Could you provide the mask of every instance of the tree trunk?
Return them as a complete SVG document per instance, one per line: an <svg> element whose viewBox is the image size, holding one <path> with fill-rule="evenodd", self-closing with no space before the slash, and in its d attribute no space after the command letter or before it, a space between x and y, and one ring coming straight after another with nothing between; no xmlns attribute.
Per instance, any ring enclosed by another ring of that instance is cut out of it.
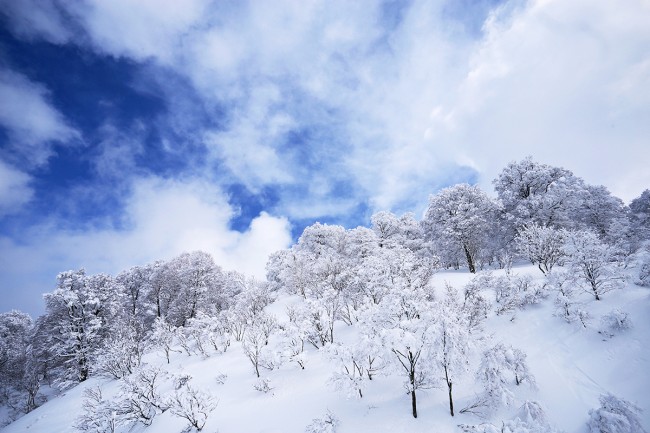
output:
<svg viewBox="0 0 650 433"><path fill-rule="evenodd" d="M451 416L454 416L454 409L452 395L452 386L453 386L452 382L448 382L448 390L449 398L450 412Z"/></svg>
<svg viewBox="0 0 650 433"><path fill-rule="evenodd" d="M415 390L412 390L411 393L412 412L414 418L417 418L417 411L416 394Z"/></svg>
<svg viewBox="0 0 650 433"><path fill-rule="evenodd" d="M476 271L473 259L467 246L468 245L463 244L463 248L465 253L468 266L469 270L471 273L475 273Z"/></svg>
<svg viewBox="0 0 650 433"><path fill-rule="evenodd" d="M452 388L453 384L451 380L449 378L447 366L445 364L444 369L446 382L448 386L448 392L449 400L450 412L451 416L454 416L454 412L452 394Z"/></svg>

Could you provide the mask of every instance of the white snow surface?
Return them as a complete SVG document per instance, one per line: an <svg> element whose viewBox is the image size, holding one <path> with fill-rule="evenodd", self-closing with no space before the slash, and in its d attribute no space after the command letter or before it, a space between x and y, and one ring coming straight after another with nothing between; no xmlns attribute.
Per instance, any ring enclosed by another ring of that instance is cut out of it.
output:
<svg viewBox="0 0 650 433"><path fill-rule="evenodd" d="M251 364L242 352L240 343L234 342L225 354L214 354L207 358L174 352L168 365L162 351L153 351L145 356L145 362L177 374L190 374L192 386L212 393L219 400L216 408L211 412L203 431L209 433L281 433L304 432L306 426L329 411L340 420L338 433L460 432L459 424L477 424L487 421L499 426L503 420L512 418L525 399L540 401L552 426L568 433L587 433L588 410L599 407L598 396L608 392L637 404L643 411L640 422L650 432L650 290L630 283L625 289L605 294L599 302L585 292L583 299L593 319L589 328L567 323L553 314L553 296L538 305L500 316L491 312L486 324L486 332L492 344L499 342L510 344L526 353L529 366L536 379L538 390L533 390L523 385L514 390L518 404L502 410L488 420L482 420L474 415L457 413L481 390L474 377L480 353L475 354L470 370L462 381L454 385L456 416L451 417L448 410L447 390L442 388L418 391L418 419L411 417L410 399L397 376L378 376L373 380L361 399L347 399L329 387L327 383L334 367L322 353L313 347L308 347L308 362L304 371L296 363L286 363L276 370L263 370L262 376L270 379L272 390L266 394L252 388L257 381ZM72 424L82 409L84 388L100 385L105 396L116 395L120 381L94 377L55 398L1 430L5 433L57 433L76 432ZM118 432L175 433L182 432L188 423L168 411L155 417L151 426L122 427ZM600 317L615 308L628 312L633 324L632 328L610 338L597 332ZM442 271L435 276L433 283L440 292L447 282L460 290L474 275L461 271ZM285 306L300 299L296 296L280 295L277 301L267 307L267 311L286 321ZM336 331L339 341L354 341L356 328L338 322ZM540 280L545 278L534 266L521 266L513 268L513 273L527 273ZM228 375L225 383L219 384L216 378L221 374ZM493 273L500 276L504 271L498 270Z"/></svg>

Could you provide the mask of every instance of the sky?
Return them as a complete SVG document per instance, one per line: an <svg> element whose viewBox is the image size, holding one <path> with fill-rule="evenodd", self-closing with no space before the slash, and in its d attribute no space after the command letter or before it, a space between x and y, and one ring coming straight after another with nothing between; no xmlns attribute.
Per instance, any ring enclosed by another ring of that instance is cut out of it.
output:
<svg viewBox="0 0 650 433"><path fill-rule="evenodd" d="M305 1L173 0L0 0L0 312L16 308L37 316L43 311L41 294L54 289L58 272L84 267L89 273L111 273L198 249L210 252L220 266L263 278L267 255L290 245L306 226L318 221L352 227L369 224L371 214L380 210L423 213L430 194L458 182L477 184L493 195L492 181L507 163L531 155L536 161L570 169L591 184L603 185L627 203L650 186L650 7L648 0L515 0L309 0Z"/></svg>

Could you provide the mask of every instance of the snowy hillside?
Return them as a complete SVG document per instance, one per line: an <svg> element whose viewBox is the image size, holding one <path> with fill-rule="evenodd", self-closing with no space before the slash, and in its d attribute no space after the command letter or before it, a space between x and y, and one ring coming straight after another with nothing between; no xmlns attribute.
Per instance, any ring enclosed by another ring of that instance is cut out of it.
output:
<svg viewBox="0 0 650 433"><path fill-rule="evenodd" d="M539 431L549 431L553 428L570 433L586 432L590 409L599 408L599 395L610 393L635 403L644 411L640 420L647 431L650 427L650 290L629 283L625 288L607 293L600 302L585 292L578 296L590 318L585 328L580 321L569 323L556 315L552 292L540 302L497 315L494 291L487 289L482 292L491 305L484 325L483 340L472 343L467 371L454 386L455 417L450 417L446 386L417 390L418 418L411 416L411 401L403 386L404 377L396 371L387 368L365 383L362 398L335 390L329 379L342 368L324 350L305 344L304 367L279 355L282 345L280 332L273 332L265 349L275 365L270 369L260 366L261 377L268 380L269 390L265 392L253 388L263 383L257 379L253 365L243 351L242 344L234 339L224 354L209 348L203 356L190 344L190 356L174 341L168 364L162 348L153 349L144 356L142 368L158 368L162 371L157 391L163 399L173 397L180 377L192 377L180 390L195 389L213 396L217 405L208 412L203 431L211 433L302 432L310 425L313 431L336 431L340 433L387 432L460 432L458 424L475 425L489 422L501 428L503 420L514 419L525 400L538 401L546 413L549 426ZM509 376L507 386L514 397L514 402L496 409L485 419L460 411L474 400L483 390L475 375L483 350L500 342L524 351L536 388L523 383L517 387ZM2 429L3 433L32 433L77 432L73 426L84 410L84 390L100 387L104 400L117 399L124 381L94 376ZM179 433L189 422L169 408L165 411L155 410L150 426L136 422L117 426L116 432ZM430 281L437 298L443 298L447 283L460 293L475 276L465 271L439 271ZM626 312L632 324L631 328L607 335L599 333L601 317L615 308ZM279 293L276 300L264 308L265 312L277 318L280 324L288 324L287 306L304 302L301 296ZM354 347L360 337L358 325L349 326L339 320L335 324L336 341ZM514 266L511 277L530 274L538 285L547 278L534 266ZM491 271L492 279L505 276L504 270ZM208 403L208 398L201 394L197 401L200 405ZM326 422L328 413L336 420L335 425Z"/></svg>

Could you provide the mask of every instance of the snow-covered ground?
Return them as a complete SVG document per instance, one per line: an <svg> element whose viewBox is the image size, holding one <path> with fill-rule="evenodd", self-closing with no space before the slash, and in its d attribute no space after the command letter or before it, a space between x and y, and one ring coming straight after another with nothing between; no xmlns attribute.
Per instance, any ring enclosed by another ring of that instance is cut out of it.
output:
<svg viewBox="0 0 650 433"><path fill-rule="evenodd" d="M411 417L409 397L404 390L401 377L380 375L372 381L361 399L347 399L326 385L334 367L322 352L308 347L308 361L304 371L295 363L286 363L274 371L263 370L262 375L270 380L272 391L265 393L255 390L253 386L257 381L252 365L244 355L240 343L234 342L226 353L205 357L174 352L168 365L161 350L146 354L145 362L162 368L174 374L189 374L192 386L208 391L218 399L218 405L210 414L203 431L210 433L280 433L303 432L306 426L329 411L340 420L338 433L459 432L458 424L476 424L486 421L469 414L449 415L446 389L418 390L418 419ZM630 283L625 289L605 294L601 301L596 301L588 294L580 295L593 319L587 329L578 324L569 324L553 315L553 296L540 304L500 316L491 312L485 327L489 340L509 344L524 351L537 383L537 390L522 386L515 390L516 400L538 400L545 409L551 425L568 433L585 433L589 410L599 406L598 397L608 392L636 403L644 411L641 417L645 429L650 431L650 290ZM2 433L54 433L75 432L73 422L82 410L83 390L100 384L105 396L115 395L119 390L119 381L93 378L52 400L3 429ZM632 328L610 338L597 332L600 317L615 308L628 312L633 324ZM150 427L138 424L129 432L176 433L183 431L186 421L167 411L156 416ZM481 390L474 377L479 354L475 354L470 370L461 382L454 385L455 403L459 410ZM465 271L439 272L434 278L434 286L441 290L446 282L460 290L473 276ZM283 295L266 309L282 321L286 305L297 301L296 297ZM341 341L353 341L356 329L337 322L336 336ZM517 404L501 411L487 421L500 425L500 419L510 419L518 410ZM536 267L520 266L513 269L513 273L527 273L538 279L544 278ZM216 379L221 375L228 376L222 384ZM495 276L504 271L494 271ZM173 388L168 384L167 393Z"/></svg>

